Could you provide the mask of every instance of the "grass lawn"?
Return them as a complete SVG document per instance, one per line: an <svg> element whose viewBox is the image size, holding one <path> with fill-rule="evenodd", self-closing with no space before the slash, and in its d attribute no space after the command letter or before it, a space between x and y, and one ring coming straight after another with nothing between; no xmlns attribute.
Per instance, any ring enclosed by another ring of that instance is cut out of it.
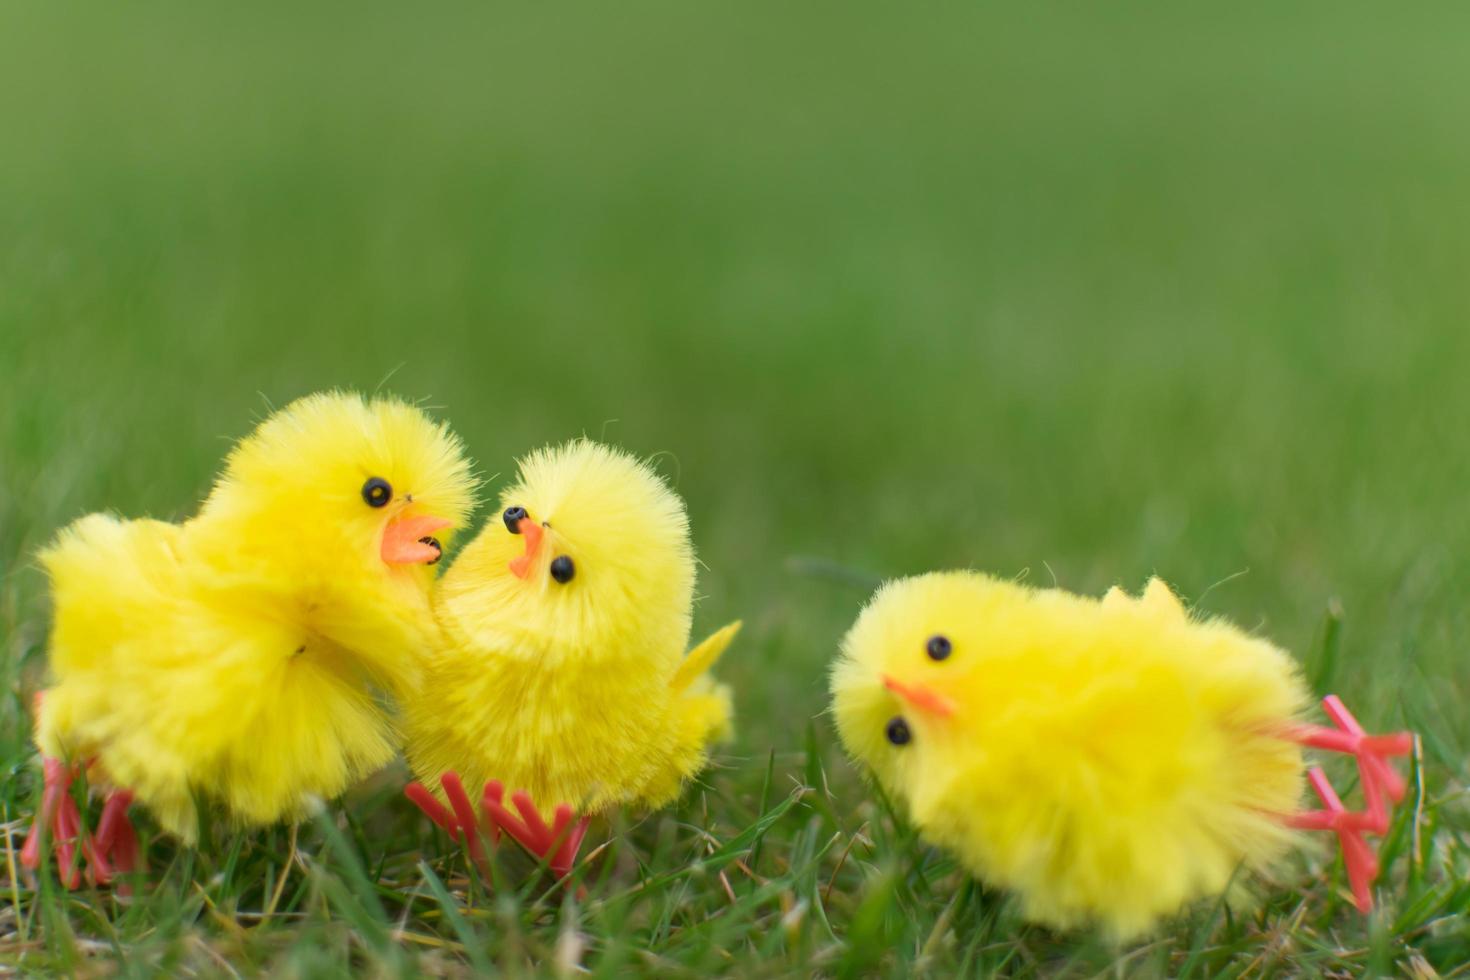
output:
<svg viewBox="0 0 1470 980"><path fill-rule="evenodd" d="M1068 13L820 4L800 10L638 3L601 8L431 9L0 5L0 818L17 848L40 793L26 706L45 675L46 595L31 556L63 524L94 509L178 519L192 512L229 444L271 406L331 385L390 390L438 406L463 436L496 490L519 452L586 432L652 456L688 500L702 564L696 635L739 615L748 626L719 669L737 691L738 737L675 809L601 824L582 900L551 891L513 854L493 892L401 796L401 766L347 795L292 841L286 829L242 833L221 822L198 852L153 840L151 884L134 899L34 882L0 861L0 969L310 977L344 972L662 975L1463 975L1470 960L1470 712L1470 384L1470 63L1465 9L1217 9L1192 16L1128 5ZM1136 948L1026 926L1007 896L982 889L895 819L843 756L825 712L825 666L865 597L882 577L956 565L1092 592L1162 574L1205 613L1226 615L1298 653L1320 693L1338 691L1371 728L1411 727L1424 735L1412 796L1387 840L1379 912L1365 921L1347 903L1341 866L1326 846L1304 852L1246 908L1200 905Z"/></svg>

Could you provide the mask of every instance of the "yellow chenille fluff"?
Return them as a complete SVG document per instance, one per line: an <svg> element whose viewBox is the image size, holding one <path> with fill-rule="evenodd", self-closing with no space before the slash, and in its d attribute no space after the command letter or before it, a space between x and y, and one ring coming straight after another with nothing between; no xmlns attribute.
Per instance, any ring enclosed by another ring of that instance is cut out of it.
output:
<svg viewBox="0 0 1470 980"><path fill-rule="evenodd" d="M436 790L442 773L456 771L476 793L489 780L500 780L508 790L525 790L542 810L565 802L584 815L623 803L655 807L673 800L685 780L706 765L708 744L728 731L731 712L729 693L705 675L739 627L728 625L687 656L696 567L683 503L648 466L617 450L585 440L531 454L520 463L519 480L502 494L502 509L522 508L541 537L534 543L516 529L515 516L494 520L466 547L435 589L435 607L444 638L428 661L425 683L405 707L406 754L416 774Z"/></svg>
<svg viewBox="0 0 1470 980"><path fill-rule="evenodd" d="M1284 651L1221 620L1193 620L1162 581L1154 578L1139 599L1113 589L1101 600L1003 582L970 571L895 580L879 590L846 637L832 674L835 717L843 743L904 806L925 840L952 850L978 878L1018 894L1026 917L1057 927L1095 925L1117 940L1135 937L1194 899L1222 894L1237 871L1267 870L1292 843L1280 817L1297 809L1304 780L1300 748L1281 736L1304 712L1309 697L1296 665Z"/></svg>
<svg viewBox="0 0 1470 980"><path fill-rule="evenodd" d="M417 658L434 631L428 599L433 552L400 537L464 521L472 503L473 479L457 438L417 408L400 401L334 393L305 397L271 416L236 448L199 514L181 525L93 514L65 529L39 556L50 580L55 615L49 648L52 683L42 701L36 739L47 756L92 762L94 778L133 792L167 830L192 841L197 825L195 798L217 801L240 823L264 823L299 817L316 798L331 797L393 757L395 739L380 692L403 694L416 683ZM374 506L364 494L372 477L390 485Z"/></svg>

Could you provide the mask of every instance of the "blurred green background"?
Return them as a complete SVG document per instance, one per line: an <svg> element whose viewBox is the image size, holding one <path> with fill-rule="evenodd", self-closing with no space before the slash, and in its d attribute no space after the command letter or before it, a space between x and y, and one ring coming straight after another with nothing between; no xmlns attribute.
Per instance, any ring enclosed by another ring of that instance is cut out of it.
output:
<svg viewBox="0 0 1470 980"><path fill-rule="evenodd" d="M441 408L490 475L506 476L517 453L584 432L653 455L689 501L703 562L698 630L744 615L750 628L721 671L737 684L742 736L731 765L793 744L824 705L824 667L876 576L963 565L1089 591L1162 573L1190 597L1309 656L1331 598L1345 610L1344 655L1330 679L1378 726L1413 716L1440 771L1464 776L1465 720L1470 389L1470 64L1466 8L1387 10L1326 5L1182 11L1131 4L1060 11L824 3L801 8L695 4L232 7L5 3L0 42L0 608L10 664L39 670L45 625L42 582L29 557L60 525L94 508L178 518L191 513L227 447L272 405L330 385L393 391Z"/></svg>

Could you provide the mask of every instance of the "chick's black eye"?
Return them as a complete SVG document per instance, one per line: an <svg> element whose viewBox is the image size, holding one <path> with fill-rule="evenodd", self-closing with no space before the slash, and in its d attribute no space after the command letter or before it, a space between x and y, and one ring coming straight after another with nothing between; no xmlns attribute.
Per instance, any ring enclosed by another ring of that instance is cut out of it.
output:
<svg viewBox="0 0 1470 980"><path fill-rule="evenodd" d="M391 501L393 494L391 485L385 480L380 477L371 477L362 485L361 494L365 502L371 507L378 508L385 506Z"/></svg>
<svg viewBox="0 0 1470 980"><path fill-rule="evenodd" d="M508 530L513 534L520 534L519 522L529 516L525 508L520 506L513 506L505 510L503 514L503 520Z"/></svg>
<svg viewBox="0 0 1470 980"><path fill-rule="evenodd" d="M936 634L928 639L925 649L929 658L935 661L942 661L949 657L952 652L952 643L946 636Z"/></svg>
<svg viewBox="0 0 1470 980"><path fill-rule="evenodd" d="M902 746L908 744L912 737L909 726L902 717L895 717L889 721L886 727L885 734L888 741L895 746Z"/></svg>
<svg viewBox="0 0 1470 980"><path fill-rule="evenodd" d="M555 558L550 565L550 574L556 582L564 584L572 579L575 574L575 565L570 557L563 555Z"/></svg>

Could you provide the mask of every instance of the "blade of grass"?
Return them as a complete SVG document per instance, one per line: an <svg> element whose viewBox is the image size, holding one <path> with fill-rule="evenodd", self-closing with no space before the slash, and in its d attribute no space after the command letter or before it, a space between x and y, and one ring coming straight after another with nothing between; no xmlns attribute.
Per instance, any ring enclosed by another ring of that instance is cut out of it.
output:
<svg viewBox="0 0 1470 980"><path fill-rule="evenodd" d="M428 886L444 916L462 946L477 976L487 976L494 972L490 963L485 957L483 945L459 910L459 903L449 892L441 880L426 861L420 860L417 866L421 876Z"/></svg>

